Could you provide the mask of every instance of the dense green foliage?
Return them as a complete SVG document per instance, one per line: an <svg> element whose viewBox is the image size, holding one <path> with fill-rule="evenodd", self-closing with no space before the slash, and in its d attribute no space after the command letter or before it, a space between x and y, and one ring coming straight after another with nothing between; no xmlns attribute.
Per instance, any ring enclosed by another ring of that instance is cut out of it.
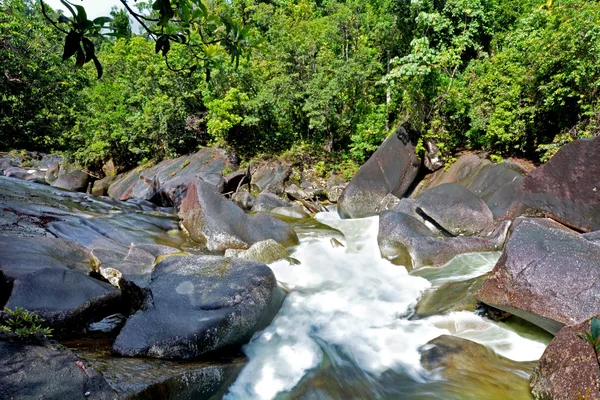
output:
<svg viewBox="0 0 600 400"><path fill-rule="evenodd" d="M12 309L5 307L3 311L5 315L5 320L0 326L0 333L7 334L13 334L18 338L25 341L37 337L51 337L52 335L53 329L42 326L44 321L34 312L29 311L19 307Z"/></svg>
<svg viewBox="0 0 600 400"><path fill-rule="evenodd" d="M547 158L563 144L575 138L597 134L600 115L597 102L599 81L600 5L592 0L312 0L271 1L245 0L211 2L206 14L219 15L229 32L242 32L246 44L252 43L251 58L232 58L227 41L201 44L203 59L196 73L170 71L168 67L185 66L190 57L189 46L170 47L169 66L155 50L165 50L143 36L105 41L95 53L104 70L104 78L95 82L93 66L81 74L60 63L61 38L42 18L30 0L7 0L0 21L1 104L0 133L2 147L65 149L93 170L111 158L123 168L195 150L199 146L215 143L231 147L247 159L262 153L275 154L300 148L335 154L336 163L361 164L397 125L406 124L421 138L434 139L446 156L460 148L489 150L492 154L528 156L533 159ZM110 27L130 37L125 14L113 12ZM157 18L149 27L157 32L166 11L147 4L141 7ZM203 36L219 37L220 28L208 29L200 26ZM195 36L188 30L183 32L193 41ZM29 83L18 85L14 78ZM178 7L173 15L186 11Z"/></svg>

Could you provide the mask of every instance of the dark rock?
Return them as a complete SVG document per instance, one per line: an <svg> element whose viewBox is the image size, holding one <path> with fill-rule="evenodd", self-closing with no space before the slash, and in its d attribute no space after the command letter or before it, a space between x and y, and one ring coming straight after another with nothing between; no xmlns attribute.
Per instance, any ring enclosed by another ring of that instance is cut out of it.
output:
<svg viewBox="0 0 600 400"><path fill-rule="evenodd" d="M217 192L214 186L200 180L194 180L189 185L186 196L179 209L179 215L183 224L193 239L206 246L209 251L224 251L228 249L247 249L254 243L268 239L272 239L287 247L298 244L298 239L293 229L283 222L267 214L260 213L250 216L243 212L240 208Z"/></svg>
<svg viewBox="0 0 600 400"><path fill-rule="evenodd" d="M59 346L50 344L42 345L26 344L0 341L0 398L5 399L70 399L113 400L117 398L117 394L108 384L100 374L83 362L71 352Z"/></svg>
<svg viewBox="0 0 600 400"><path fill-rule="evenodd" d="M498 262L478 295L479 300L491 306L518 316L555 334L563 326L581 322L597 313L600 308L600 287L598 283L600 275L600 247L553 221L546 219L519 218L515 222L510 237Z"/></svg>
<svg viewBox="0 0 600 400"><path fill-rule="evenodd" d="M54 187L60 188L72 191L83 191L87 189L89 176L88 174L82 171L78 170L75 170L58 175L60 176L50 184Z"/></svg>
<svg viewBox="0 0 600 400"><path fill-rule="evenodd" d="M579 139L564 146L544 165L536 169L523 180L521 187L523 194L523 201L526 205L543 212L548 216L568 226L584 232L588 232L600 229L600 163L594 162L600 154L600 136L592 139Z"/></svg>
<svg viewBox="0 0 600 400"><path fill-rule="evenodd" d="M241 191L236 193L232 196L232 201L245 211L250 211L254 205L255 203L255 198L248 192L245 191Z"/></svg>
<svg viewBox="0 0 600 400"><path fill-rule="evenodd" d="M268 212L275 208L282 207L287 207L291 205L286 201L280 198L276 195L271 193L261 193L257 196L251 211L256 212Z"/></svg>
<svg viewBox="0 0 600 400"><path fill-rule="evenodd" d="M14 279L12 292L6 306L12 308L20 307L35 312L44 319L47 326L59 331L77 331L86 327L90 321L100 319L119 310L121 299L121 292L109 284L92 278L80 271L45 268Z"/></svg>
<svg viewBox="0 0 600 400"><path fill-rule="evenodd" d="M600 380L599 365L600 361L596 356L591 345L577 336L591 331L589 319L579 324L565 327L559 330L553 340L547 347L531 377L531 390L536 399L583 399L596 400L600 399Z"/></svg>
<svg viewBox="0 0 600 400"><path fill-rule="evenodd" d="M345 189L338 200L338 212L342 218L359 218L376 214L380 203L385 196L390 193L399 198L403 197L417 175L420 166L420 162L415 152L414 145L410 142L407 131L401 127L396 133L387 138L379 148L361 168Z"/></svg>
<svg viewBox="0 0 600 400"><path fill-rule="evenodd" d="M242 186L250 183L250 174L249 169L229 173L231 174L226 175L219 185L217 185L217 189L220 193L225 194L232 194L237 192Z"/></svg>
<svg viewBox="0 0 600 400"><path fill-rule="evenodd" d="M105 347L103 342L87 340L67 341L66 346L80 357L85 360L88 365L104 374L104 378L117 393L120 398L131 400L156 399L209 400L221 399L246 364L246 359L241 357L217 361L205 361L183 362L143 358L112 357L109 346Z"/></svg>
<svg viewBox="0 0 600 400"><path fill-rule="evenodd" d="M390 211L383 211L380 215L378 238L378 242L382 257L386 258L395 264L405 266L409 271L423 266L442 266L457 255L464 253L494 251L502 248L510 222L502 222L487 238L477 237L444 237L433 231L422 222L416 218L407 214Z"/></svg>
<svg viewBox="0 0 600 400"><path fill-rule="evenodd" d="M328 179L325 191L328 200L333 203L337 203L339 198L347 185L347 184L341 175L333 175Z"/></svg>
<svg viewBox="0 0 600 400"><path fill-rule="evenodd" d="M79 244L66 240L48 237L30 237L0 236L0 268L6 277L11 280L45 268L50 268L62 270L74 269L87 273L91 272L90 262L92 258L90 251Z"/></svg>
<svg viewBox="0 0 600 400"><path fill-rule="evenodd" d="M474 312L477 308L477 302L476 295L483 285L487 277L487 274L464 281L456 282L448 282L443 284L439 287L431 289L423 295L417 304L415 311L415 317L419 318L459 311L470 311Z"/></svg>
<svg viewBox="0 0 600 400"><path fill-rule="evenodd" d="M196 358L213 351L239 347L247 342L255 332L267 326L279 309L284 297L283 290L278 287L275 277L271 270L263 264L242 260L209 256L195 257L171 257L159 263L154 270L150 287L152 302L129 318L113 345L113 350L118 354L126 356L145 356L168 359L180 358L185 359Z"/></svg>
<svg viewBox="0 0 600 400"><path fill-rule="evenodd" d="M441 392L447 394L448 398L473 399L531 399L527 377L534 367L534 362L516 362L505 358L492 352L482 345L465 339L447 335L443 335L425 344L421 351L421 362L424 368L429 371L436 371L442 374L444 381ZM472 382L477 382L476 386Z"/></svg>
<svg viewBox="0 0 600 400"><path fill-rule="evenodd" d="M452 183L446 183L435 187L425 192L417 199L416 206L425 214L434 221L446 231L455 236L470 236L487 233L493 228L493 215L484 201L480 199L467 189L460 185Z"/></svg>

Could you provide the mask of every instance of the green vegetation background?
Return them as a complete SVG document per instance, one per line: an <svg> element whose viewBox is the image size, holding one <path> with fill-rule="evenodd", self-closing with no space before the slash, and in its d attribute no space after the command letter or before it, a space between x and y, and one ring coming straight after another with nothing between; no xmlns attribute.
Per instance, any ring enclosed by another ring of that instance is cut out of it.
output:
<svg viewBox="0 0 600 400"><path fill-rule="evenodd" d="M598 134L600 119L598 100L600 69L600 3L592 0L321 0L251 0L213 1L211 7L248 24L261 45L237 69L227 61L214 66L208 82L204 74L170 73L162 57L154 53L154 43L139 35L131 35L125 13L112 12L128 38L100 42L98 57L104 67L104 78L96 81L93 66L76 71L70 63L61 63L63 37L42 18L38 3L31 0L5 0L0 7L0 150L20 149L65 152L94 172L111 158L122 169L194 151L201 146L217 144L232 148L246 160L261 154L279 154L290 151L317 154L340 169L352 170L365 161L398 124L405 124L423 140L434 139L447 158L459 149L487 150L493 155L514 155L544 161L567 141ZM216 45L213 54L227 56Z"/></svg>

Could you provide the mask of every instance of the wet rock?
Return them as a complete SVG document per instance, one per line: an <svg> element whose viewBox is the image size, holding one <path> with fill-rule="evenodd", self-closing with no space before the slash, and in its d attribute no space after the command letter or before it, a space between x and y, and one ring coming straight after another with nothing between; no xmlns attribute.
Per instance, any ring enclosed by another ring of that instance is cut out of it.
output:
<svg viewBox="0 0 600 400"><path fill-rule="evenodd" d="M584 232L588 232L600 229L600 163L590 161L597 159L600 152L600 136L590 139L579 139L564 146L544 165L536 169L523 180L521 187L523 194L523 201L526 205L543 212L548 216L568 226Z"/></svg>
<svg viewBox="0 0 600 400"><path fill-rule="evenodd" d="M232 196L232 201L234 202L241 208L245 211L250 211L254 205L255 203L255 198L249 192L241 191L236 193Z"/></svg>
<svg viewBox="0 0 600 400"><path fill-rule="evenodd" d="M446 314L452 312L465 310L474 312L477 307L477 303L476 295L484 283L487 278L487 274L464 281L456 282L447 282L436 288L431 289L425 293L418 303L415 309L415 318L421 318L436 315Z"/></svg>
<svg viewBox="0 0 600 400"><path fill-rule="evenodd" d="M276 195L271 193L261 193L257 196L251 211L256 212L268 212L275 208L280 207L286 207L291 205L286 201L280 198Z"/></svg>
<svg viewBox="0 0 600 400"><path fill-rule="evenodd" d="M299 219L310 218L310 215L304 211L304 207L297 205L293 205L295 206L278 207L271 210L270 213L273 215L277 215L286 217Z"/></svg>
<svg viewBox="0 0 600 400"><path fill-rule="evenodd" d="M14 280L12 292L6 306L12 308L20 307L35 312L44 319L46 325L58 331L79 331L86 327L90 321L100 319L119 310L121 301L121 292L109 284L90 277L80 271L48 268L44 268L37 271L19 277Z"/></svg>
<svg viewBox="0 0 600 400"><path fill-rule="evenodd" d="M287 258L291 255L283 246L271 239L270 239L253 244L248 250L235 250L229 249L225 251L225 257L235 257L259 262L267 264L283 259Z"/></svg>
<svg viewBox="0 0 600 400"><path fill-rule="evenodd" d="M463 253L493 251L501 249L510 223L506 222L501 223L488 237L444 237L428 228L425 224L416 218L407 214L390 211L383 211L380 215L378 242L382 257L386 258L395 264L405 266L409 271L423 266L442 266L456 256Z"/></svg>
<svg viewBox="0 0 600 400"><path fill-rule="evenodd" d="M444 379L442 392L447 394L449 398L474 399L530 399L528 376L533 368L534 362L515 362L494 353L482 345L465 339L447 335L442 335L423 346L421 350L421 363L426 370L441 373ZM472 382L477 382L476 386ZM465 390L468 386L469 390Z"/></svg>
<svg viewBox="0 0 600 400"><path fill-rule="evenodd" d="M91 323L88 325L87 330L89 332L100 332L107 333L116 332L122 326L126 319L124 315L117 313L118 314L113 314L106 317L100 321Z"/></svg>
<svg viewBox="0 0 600 400"><path fill-rule="evenodd" d="M275 277L271 270L263 264L242 260L209 256L193 257L170 257L155 266L149 286L152 302L129 318L113 345L113 352L126 356L144 356L167 359L192 359L217 350L239 347L247 342L254 333L268 325L279 309L284 297L283 291L277 285Z"/></svg>
<svg viewBox="0 0 600 400"><path fill-rule="evenodd" d="M83 171L77 170L71 170L73 171L66 172L59 174L58 178L50 184L54 187L61 188L66 190L75 191L85 191L88 185L89 175Z"/></svg>
<svg viewBox="0 0 600 400"><path fill-rule="evenodd" d="M345 189L338 200L338 213L343 218L359 218L376 214L380 203L385 196L390 193L399 198L403 197L417 175L420 166L420 162L415 152L414 146L411 142L405 129L401 127L398 131L386 139L379 148L361 168Z"/></svg>
<svg viewBox="0 0 600 400"><path fill-rule="evenodd" d="M200 180L195 180L190 183L187 194L180 207L179 214L183 224L194 240L204 245L211 251L224 251L228 249L247 249L254 243L268 239L272 239L286 247L298 244L297 234L287 224L267 214L260 213L250 216L243 212L240 208L217 192L214 186Z"/></svg>
<svg viewBox="0 0 600 400"><path fill-rule="evenodd" d="M501 257L477 296L479 300L491 306L518 316L555 334L562 326L579 323L596 314L600 308L600 288L598 281L600 274L600 247L582 237L578 234L549 219L518 218L515 223Z"/></svg>
<svg viewBox="0 0 600 400"><path fill-rule="evenodd" d="M455 236L471 236L483 233L487 233L492 229L493 223L493 215L483 200L481 200L467 189L460 185L451 183L446 183L435 187L425 192L417 199L416 206L425 214L434 221L446 231Z"/></svg>
<svg viewBox="0 0 600 400"><path fill-rule="evenodd" d="M91 252L79 244L66 240L48 237L28 237L0 236L0 268L4 273L5 277L11 280L45 268L64 270L72 269L81 271L87 274L92 271L90 264L92 257Z"/></svg>
<svg viewBox="0 0 600 400"><path fill-rule="evenodd" d="M600 399L600 383L599 362L590 344L576 336L583 335L591 330L589 319L579 324L560 329L541 357L531 377L531 390L536 399L583 399L596 400Z"/></svg>
<svg viewBox="0 0 600 400"><path fill-rule="evenodd" d="M53 344L39 345L0 341L0 398L5 399L71 399L112 400L116 398L117 394L97 371L86 365L70 351Z"/></svg>
<svg viewBox="0 0 600 400"><path fill-rule="evenodd" d="M251 181L251 193L256 196L264 192L271 193L280 196L284 194L284 183L288 178L291 172L291 168L281 162L277 162L273 163L268 163L257 167L252 174Z"/></svg>

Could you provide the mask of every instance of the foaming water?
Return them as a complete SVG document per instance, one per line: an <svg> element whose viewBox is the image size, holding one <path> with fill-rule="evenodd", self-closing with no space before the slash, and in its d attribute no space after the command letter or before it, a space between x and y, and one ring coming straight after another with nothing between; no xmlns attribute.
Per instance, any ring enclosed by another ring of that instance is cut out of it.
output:
<svg viewBox="0 0 600 400"><path fill-rule="evenodd" d="M484 344L499 354L516 361L535 360L540 357L545 347L544 343L525 338L511 330L468 312L461 312L418 320L407 320L422 293L433 285L426 277L409 274L402 266L396 266L381 258L377 244L378 217L355 220L340 220L336 213L321 213L315 218L341 231L345 234L345 247L334 248L326 238L304 238L292 255L302 263L296 266L284 260L270 265L279 281L291 289L280 311L269 327L255 337L243 350L250 360L225 398L230 399L262 399L285 398L281 393L293 389L309 371L323 365L323 361L338 358L348 360L369 379L376 380L384 374L392 372L406 378L413 386L432 378L421 368L419 348L432 339L444 334L450 334ZM431 273L431 281L437 285L443 281L468 279L491 270L500 253L488 253L484 255L461 256L460 267L449 265L451 271L446 275L440 271ZM470 256L473 260L472 268L468 268Z"/></svg>

